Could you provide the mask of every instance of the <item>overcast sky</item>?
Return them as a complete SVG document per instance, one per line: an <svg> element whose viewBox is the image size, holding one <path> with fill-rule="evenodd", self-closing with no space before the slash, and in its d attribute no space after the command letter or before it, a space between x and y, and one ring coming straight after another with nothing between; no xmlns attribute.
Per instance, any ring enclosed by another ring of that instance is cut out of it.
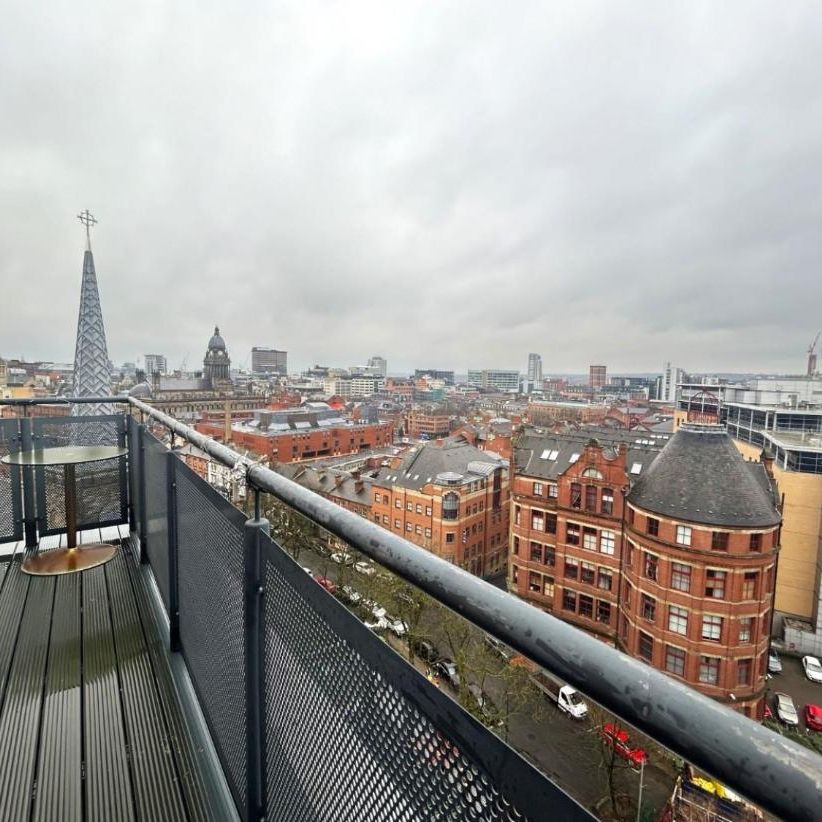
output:
<svg viewBox="0 0 822 822"><path fill-rule="evenodd" d="M528 351L542 353L545 372L580 371L599 361L614 371L659 371L664 361L701 371L804 371L807 345L822 323L822 47L822 9L817 2L503 2L175 3L35 3L0 0L4 33L0 55L0 356L72 360L84 239L75 214L88 207L100 220L93 242L111 356L116 362L164 352L172 365L201 363L213 325L219 323L235 365L249 365L252 344L286 348L291 368L318 363L347 366L382 353L393 372L418 367L526 367Z"/></svg>

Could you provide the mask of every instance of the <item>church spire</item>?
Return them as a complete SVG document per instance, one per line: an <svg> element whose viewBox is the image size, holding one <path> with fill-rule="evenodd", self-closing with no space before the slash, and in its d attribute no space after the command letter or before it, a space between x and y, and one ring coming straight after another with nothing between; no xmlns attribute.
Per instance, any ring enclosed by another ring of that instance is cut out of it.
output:
<svg viewBox="0 0 822 822"><path fill-rule="evenodd" d="M84 256L74 364L74 377L73 396L80 397L112 395L106 338L93 255L90 246L90 228L98 222L87 210L77 216L86 228L87 247ZM74 411L75 415L89 415L110 413L111 409L109 405L101 403L96 405L76 405Z"/></svg>

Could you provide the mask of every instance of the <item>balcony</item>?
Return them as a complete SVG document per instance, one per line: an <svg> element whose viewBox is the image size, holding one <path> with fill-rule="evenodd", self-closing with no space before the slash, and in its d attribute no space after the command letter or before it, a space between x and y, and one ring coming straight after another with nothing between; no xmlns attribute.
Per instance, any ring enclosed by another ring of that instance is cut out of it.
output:
<svg viewBox="0 0 822 822"><path fill-rule="evenodd" d="M24 417L0 421L0 456L37 447L68 445L121 445L126 456L78 467L76 510L80 541L116 542L119 549L113 561L81 573L45 578L22 573L21 559L65 545L66 523L61 472L49 467L0 467L0 541L6 560L0 568L0 819L265 819L591 818L589 812L422 675L318 584L271 538L259 512L272 495L461 616L596 700L600 705L774 813L786 818L817 818L822 804L822 759L392 534L133 399L113 402L120 412L104 417ZM201 448L245 478L256 510L250 517L235 508L177 458L148 426Z"/></svg>

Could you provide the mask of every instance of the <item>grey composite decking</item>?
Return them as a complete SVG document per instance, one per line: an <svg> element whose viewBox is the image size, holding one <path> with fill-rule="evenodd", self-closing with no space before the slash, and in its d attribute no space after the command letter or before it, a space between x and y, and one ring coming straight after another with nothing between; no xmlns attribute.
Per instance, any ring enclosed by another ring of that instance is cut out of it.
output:
<svg viewBox="0 0 822 822"><path fill-rule="evenodd" d="M20 571L21 551L0 565L0 821L9 822L36 820L195 820L215 818L206 797L199 753L187 728L162 643L150 614L144 575L138 574L126 539L116 557L104 566L76 574L53 577L31 577Z"/></svg>

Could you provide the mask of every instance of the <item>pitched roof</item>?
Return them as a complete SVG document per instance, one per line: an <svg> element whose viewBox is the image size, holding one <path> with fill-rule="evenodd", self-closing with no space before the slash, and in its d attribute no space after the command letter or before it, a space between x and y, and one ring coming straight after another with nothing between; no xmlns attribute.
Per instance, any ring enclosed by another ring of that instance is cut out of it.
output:
<svg viewBox="0 0 822 822"><path fill-rule="evenodd" d="M483 479L496 467L508 468L508 463L495 455L478 449L457 438L449 438L440 445L433 443L424 443L409 450L398 467L382 467L374 481L375 485L398 486L418 490L431 482L437 484L438 475L451 474L450 481L444 480L438 484L456 484Z"/></svg>
<svg viewBox="0 0 822 822"><path fill-rule="evenodd" d="M629 501L648 511L701 524L734 527L766 527L779 524L781 517L776 505L775 489L761 463L746 462L723 427L719 426L684 424L628 494Z"/></svg>
<svg viewBox="0 0 822 822"><path fill-rule="evenodd" d="M627 448L626 463L630 478L636 479L646 471L668 441L668 435L653 436L645 432L629 431L622 429L612 429L602 426L593 426L566 433L544 433L532 428L518 438L514 455L517 474L555 480L565 472L582 454L586 445L594 438L603 446L606 455L615 454L618 447L623 443Z"/></svg>

